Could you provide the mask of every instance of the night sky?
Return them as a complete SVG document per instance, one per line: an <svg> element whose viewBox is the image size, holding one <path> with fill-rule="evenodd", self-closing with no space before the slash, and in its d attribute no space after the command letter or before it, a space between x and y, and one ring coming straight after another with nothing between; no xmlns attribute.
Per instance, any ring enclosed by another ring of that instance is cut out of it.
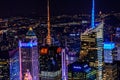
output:
<svg viewBox="0 0 120 80"><path fill-rule="evenodd" d="M0 17L5 16L10 16L31 15L46 16L47 9L46 8L47 1L45 0L0 0ZM68 14L74 14L85 13L90 14L91 10L91 1L93 0L51 0L51 6L50 4L51 8L51 15L55 15ZM98 13L99 11L106 12L110 12L114 11L116 12L120 12L120 1L118 0L95 0L95 8L96 8L95 12Z"/></svg>

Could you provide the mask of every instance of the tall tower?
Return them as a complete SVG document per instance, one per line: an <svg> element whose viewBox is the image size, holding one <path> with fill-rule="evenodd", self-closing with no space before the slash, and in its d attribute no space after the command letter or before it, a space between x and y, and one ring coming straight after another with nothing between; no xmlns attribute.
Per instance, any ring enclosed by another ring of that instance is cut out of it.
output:
<svg viewBox="0 0 120 80"><path fill-rule="evenodd" d="M92 0L92 8L91 21L91 25L92 29L95 28L95 0Z"/></svg>
<svg viewBox="0 0 120 80"><path fill-rule="evenodd" d="M39 80L39 75L38 77L39 72L38 67L38 51L37 38L31 27L30 27L28 32L26 34L26 38L24 40L20 40L19 43L19 57L20 71L20 80L24 80L25 75L26 76L25 74L28 70L30 74L31 74L32 78L32 80Z"/></svg>
<svg viewBox="0 0 120 80"><path fill-rule="evenodd" d="M54 80L58 80L58 78L61 78L61 53L60 55L61 51L61 49L59 46L55 46L53 43L53 40L51 36L50 29L50 2L49 4L50 0L47 0L47 8L48 14L47 25L48 33L46 38L45 40L45 44L47 45L40 46L40 51L39 49L40 53L39 59L40 63L40 74L41 80L52 80L50 79Z"/></svg>
<svg viewBox="0 0 120 80"><path fill-rule="evenodd" d="M49 47L52 43L51 33L50 28L50 9L49 4L49 0L48 0L47 7L48 14L47 17L48 15L47 24L48 28L47 26L48 33L46 39L47 39L46 42L48 46L49 44Z"/></svg>

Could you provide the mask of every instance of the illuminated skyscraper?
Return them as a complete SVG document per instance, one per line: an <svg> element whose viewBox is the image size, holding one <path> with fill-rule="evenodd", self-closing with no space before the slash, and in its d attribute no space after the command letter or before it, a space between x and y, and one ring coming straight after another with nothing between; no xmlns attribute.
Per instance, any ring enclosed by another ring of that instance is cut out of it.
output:
<svg viewBox="0 0 120 80"><path fill-rule="evenodd" d="M109 42L104 42L104 63L113 63L113 61L114 57L112 51L115 47L115 43Z"/></svg>
<svg viewBox="0 0 120 80"><path fill-rule="evenodd" d="M29 30L26 35L26 39L20 40L19 43L19 53L20 67L20 80L24 80L23 79L25 75L25 73L28 69L32 77L32 80L39 80L39 76L38 61L38 51L37 38L31 27L30 26Z"/></svg>
<svg viewBox="0 0 120 80"><path fill-rule="evenodd" d="M41 80L47 80L45 79L50 80L57 80L61 78L61 57L60 52L61 54L61 48L57 46L54 46L52 37L51 36L50 31L51 33L50 28L50 13L49 0L46 1L48 1L47 8L48 13L47 28L48 32L47 36L45 40L45 44L44 42L45 45L40 47L40 51L39 49L40 55L39 59L40 61L40 72Z"/></svg>
<svg viewBox="0 0 120 80"><path fill-rule="evenodd" d="M103 30L104 22L103 21L93 30L96 32L97 36L97 52L98 66L98 74L97 78L98 80L102 80L103 78L103 71L102 73L103 69Z"/></svg>
<svg viewBox="0 0 120 80"><path fill-rule="evenodd" d="M17 52L11 52L14 53L12 57L11 55L10 62L10 80L24 80L25 76L26 78L26 73L28 70L31 75L32 79L33 80L39 80L39 76L38 61L38 53L37 42L37 38L35 34L32 29L33 28L30 28L26 35L26 38L22 40L19 41L19 50L15 51Z"/></svg>
<svg viewBox="0 0 120 80"><path fill-rule="evenodd" d="M104 64L105 73L103 77L104 80L118 80L118 73L117 64L114 58L114 54L116 53L113 53L113 49L115 48L115 43L111 42L105 42L104 45L104 60L105 66Z"/></svg>
<svg viewBox="0 0 120 80"><path fill-rule="evenodd" d="M98 73L97 79L100 80L102 80L102 76L103 64L103 24L105 23L101 22L97 27L93 29L89 29L84 32L81 37L82 43L81 41L82 46L80 54L82 54L80 56L81 60L82 59L82 61L87 61L88 63L90 59L90 66L94 66L95 67L96 66ZM81 58L84 58L85 56L86 59L85 60L83 59ZM87 56L88 56L87 59L86 56Z"/></svg>

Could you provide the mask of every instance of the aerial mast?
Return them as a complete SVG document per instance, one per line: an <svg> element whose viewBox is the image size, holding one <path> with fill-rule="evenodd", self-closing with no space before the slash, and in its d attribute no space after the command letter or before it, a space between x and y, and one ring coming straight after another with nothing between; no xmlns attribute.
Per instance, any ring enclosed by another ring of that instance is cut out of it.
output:
<svg viewBox="0 0 120 80"><path fill-rule="evenodd" d="M92 29L95 28L95 0L92 0L92 8L91 21L91 25Z"/></svg>
<svg viewBox="0 0 120 80"><path fill-rule="evenodd" d="M47 21L47 27L48 33L46 39L47 39L46 42L49 46L50 45L52 44L51 39L52 41L51 37L50 24L50 3L49 5L50 1L48 0L47 1L47 18L48 16Z"/></svg>

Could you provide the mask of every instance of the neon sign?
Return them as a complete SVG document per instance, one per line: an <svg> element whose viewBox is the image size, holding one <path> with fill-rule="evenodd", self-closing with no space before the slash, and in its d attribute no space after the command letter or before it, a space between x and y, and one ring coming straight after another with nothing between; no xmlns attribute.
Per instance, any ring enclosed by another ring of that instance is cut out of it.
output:
<svg viewBox="0 0 120 80"><path fill-rule="evenodd" d="M73 66L74 69L80 69L78 70L83 69L79 66Z"/></svg>
<svg viewBox="0 0 120 80"><path fill-rule="evenodd" d="M37 46L37 42L31 42L25 43L19 42L19 47L30 47Z"/></svg>
<svg viewBox="0 0 120 80"><path fill-rule="evenodd" d="M112 42L108 43L104 43L104 49L111 49L115 48L115 43L110 43Z"/></svg>

